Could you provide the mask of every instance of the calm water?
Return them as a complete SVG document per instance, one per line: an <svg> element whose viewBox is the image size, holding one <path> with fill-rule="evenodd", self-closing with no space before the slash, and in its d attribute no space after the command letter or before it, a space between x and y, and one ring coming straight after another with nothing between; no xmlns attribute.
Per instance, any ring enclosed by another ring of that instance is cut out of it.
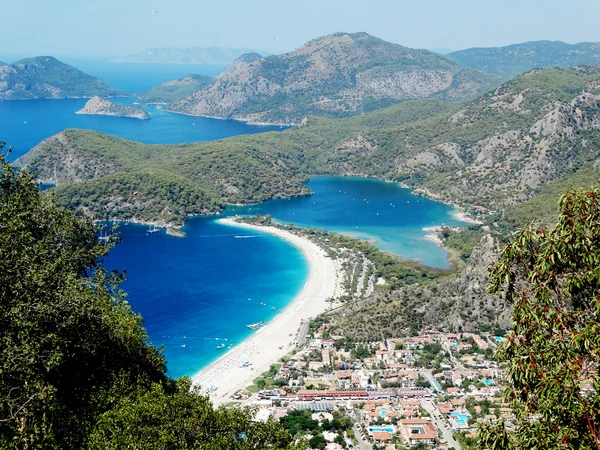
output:
<svg viewBox="0 0 600 450"><path fill-rule="evenodd" d="M123 287L128 292L131 306L144 317L147 330L153 343L164 347L171 376L192 375L227 351L229 346L239 343L253 332L246 325L271 319L292 300L306 282L309 268L302 254L287 242L269 235L221 225L210 219L196 218L189 221L185 229L187 237L183 239L168 236L163 232L148 234L146 226L122 226L123 244L114 249L106 262L106 268L126 269L127 280ZM252 237L236 238L235 235Z"/></svg>
<svg viewBox="0 0 600 450"><path fill-rule="evenodd" d="M229 207L227 214L270 214L277 220L302 226L322 228L362 239L375 239L380 249L400 255L408 259L416 259L429 266L443 268L449 268L446 251L430 241L423 239L426 233L422 228L437 225L461 226L466 225L452 217L453 209L447 205L417 196L395 183L388 183L377 180L361 178L318 177L311 180L308 184L315 195L285 200L275 200L247 207Z"/></svg>
<svg viewBox="0 0 600 450"><path fill-rule="evenodd" d="M143 315L152 343L164 346L170 375L192 375L252 333L245 325L269 320L293 299L307 280L308 266L300 252L288 243L271 236L220 225L212 218L194 218L184 227L188 237L181 239L168 236L163 232L148 234L146 227L132 225L120 227L124 242L114 250L106 261L107 269L127 270L127 280L124 284L134 309ZM395 184L357 178L318 177L308 183L315 195L294 199L272 201L244 208L229 208L225 214L254 213L270 214L279 221L323 228L361 238L375 239L380 248L438 267L447 267L446 253L434 244L423 239L422 227L441 224L460 225L452 216L450 207L415 196ZM145 107L153 115L150 121L100 116L81 116L74 114L86 101L77 99L0 102L0 138L13 146L12 160L21 155L44 139L66 128L74 127L95 130L146 143L177 143L212 140L242 134L282 129L278 127L249 126L239 122L208 119L171 114L153 106ZM189 72L187 67L149 68L145 65L89 64L88 72L105 78L113 86L133 92L139 92L168 79L177 78ZM133 104L134 98L117 100L125 104ZM235 238L236 235L252 235L248 238Z"/></svg>
<svg viewBox="0 0 600 450"><path fill-rule="evenodd" d="M144 92L166 81L178 79L190 74L197 74L207 76L212 76L223 70L226 66L220 65L167 64L110 63L104 60L90 59L71 59L67 58L60 60L94 76L99 77L112 87L132 93Z"/></svg>
<svg viewBox="0 0 600 450"><path fill-rule="evenodd" d="M244 134L251 134L260 132L285 129L278 126L259 126L247 125L241 122L187 116L167 112L155 105L142 106L153 116L150 120L143 120L107 116L81 115L74 114L85 105L87 99L66 99L64 100L43 100L9 101L0 102L0 139L13 147L12 159L19 157L43 140L67 128L77 128L94 130L145 143L179 143L214 140ZM133 104L136 98L113 99L116 103Z"/></svg>

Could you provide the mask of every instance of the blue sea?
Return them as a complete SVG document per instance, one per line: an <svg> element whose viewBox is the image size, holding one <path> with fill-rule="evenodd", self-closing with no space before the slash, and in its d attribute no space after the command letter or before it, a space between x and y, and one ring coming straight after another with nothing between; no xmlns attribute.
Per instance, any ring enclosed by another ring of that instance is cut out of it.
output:
<svg viewBox="0 0 600 450"><path fill-rule="evenodd" d="M126 271L125 289L134 310L142 314L152 343L164 347L171 376L192 375L252 334L248 324L272 319L300 291L308 276L308 266L302 254L289 243L265 234L222 225L215 221L216 217L191 218L185 228L186 238L168 237L164 231L149 234L147 227L136 225L121 226L123 243L113 250L106 261L106 268ZM440 268L448 268L446 252L424 238L424 227L435 225L463 225L453 218L449 206L419 197L396 184L361 178L317 177L308 182L314 195L292 199L273 200L259 205L228 208L223 215L270 213L277 221L309 227L323 228L359 238L375 240L381 249ZM0 139L13 146L12 159L20 156L44 139L66 128L91 129L146 143L177 143L214 140L231 136L283 129L279 127L252 126L239 122L176 115L153 106L146 107L153 117L149 121L112 117L75 115L86 99L0 102ZM135 64L100 63L96 61L79 67L94 75L104 75L111 85L132 92L140 92L169 79L180 77L190 72L188 67ZM134 97L117 100L128 105L135 101Z"/></svg>

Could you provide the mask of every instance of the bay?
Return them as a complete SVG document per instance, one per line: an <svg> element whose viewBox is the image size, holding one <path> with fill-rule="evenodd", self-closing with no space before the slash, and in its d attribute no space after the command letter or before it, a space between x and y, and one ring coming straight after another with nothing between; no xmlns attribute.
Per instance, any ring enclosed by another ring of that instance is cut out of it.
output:
<svg viewBox="0 0 600 450"><path fill-rule="evenodd" d="M123 287L129 294L132 307L143 315L153 344L164 346L170 374L177 376L194 374L252 333L245 325L270 320L299 293L308 276L308 266L302 255L290 244L272 236L221 225L216 221L220 217L241 214L271 214L275 220L300 226L323 228L363 239L374 239L381 248L435 267L448 268L447 251L424 239L423 227L434 225L465 225L452 217L453 209L449 206L419 197L393 183L363 178L317 177L307 183L314 195L290 199L281 199L244 207L230 207L220 216L191 218L183 230L187 235L184 239L167 236L164 232L147 234L147 226L122 226L123 243L113 250L106 263L109 269L127 269L127 279Z"/></svg>

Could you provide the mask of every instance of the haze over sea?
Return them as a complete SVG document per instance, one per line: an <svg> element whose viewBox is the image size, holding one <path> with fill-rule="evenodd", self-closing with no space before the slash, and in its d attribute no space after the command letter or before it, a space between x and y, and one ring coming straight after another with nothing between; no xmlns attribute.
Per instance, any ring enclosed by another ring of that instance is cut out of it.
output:
<svg viewBox="0 0 600 450"><path fill-rule="evenodd" d="M293 299L307 280L308 265L301 253L290 244L270 235L242 230L236 231L215 222L215 217L190 219L184 230L188 234L185 239L170 237L163 232L147 234L148 227L132 225L120 227L124 242L113 250L106 262L107 269L127 270L127 280L123 286L135 311L143 315L152 343L164 346L170 375L192 375L225 353L229 347L239 343L253 332L245 325L271 319ZM308 183L315 195L300 198L270 201L259 205L228 208L224 215L269 213L278 221L339 232L365 239L375 239L379 248L437 267L448 268L446 252L424 238L424 227L435 225L462 225L452 217L452 207L416 196L394 183L355 178L317 177ZM91 129L146 143L178 143L219 139L236 135L283 129L279 127L250 126L243 123L172 114L153 106L144 107L153 115L149 121L112 117L74 115L86 103L85 99L0 102L0 137L14 148L10 159L20 156L44 139L67 128ZM211 75L215 69L154 65L89 62L78 66L94 75L103 76L112 86L132 92L140 92L169 79L177 78L192 72ZM135 98L116 100L131 105Z"/></svg>

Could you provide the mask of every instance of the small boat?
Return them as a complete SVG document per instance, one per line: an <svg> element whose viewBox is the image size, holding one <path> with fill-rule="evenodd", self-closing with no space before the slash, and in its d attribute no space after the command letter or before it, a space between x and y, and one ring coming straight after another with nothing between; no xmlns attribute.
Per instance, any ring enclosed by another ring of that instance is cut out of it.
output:
<svg viewBox="0 0 600 450"><path fill-rule="evenodd" d="M262 302L260 302L260 305L265 306L266 306L266 303Z"/></svg>
<svg viewBox="0 0 600 450"><path fill-rule="evenodd" d="M148 233L155 233L160 231L157 227L156 229L154 224L149 228Z"/></svg>
<svg viewBox="0 0 600 450"><path fill-rule="evenodd" d="M276 310L276 307L272 306L274 307L271 307L271 310Z"/></svg>
<svg viewBox="0 0 600 450"><path fill-rule="evenodd" d="M225 344L222 344L218 346L217 345L217 349L220 349L225 348Z"/></svg>
<svg viewBox="0 0 600 450"><path fill-rule="evenodd" d="M247 327L253 330L255 330L266 325L268 323L266 322L258 322L253 324L247 325Z"/></svg>

